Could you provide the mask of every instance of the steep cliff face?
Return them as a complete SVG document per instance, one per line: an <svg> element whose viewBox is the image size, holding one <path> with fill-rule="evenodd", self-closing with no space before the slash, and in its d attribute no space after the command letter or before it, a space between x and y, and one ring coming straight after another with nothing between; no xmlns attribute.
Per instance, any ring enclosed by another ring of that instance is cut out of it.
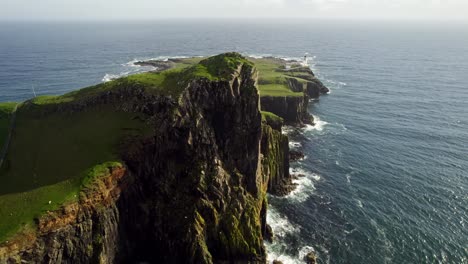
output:
<svg viewBox="0 0 468 264"><path fill-rule="evenodd" d="M262 263L266 260L262 237L266 227L266 194L270 172L274 170L285 171L287 166L278 164L289 156L281 148L287 145L287 139L269 129L263 129L263 139L270 146L265 149L268 162L275 165L266 166L261 154L262 128L258 92L256 88L257 74L252 65L243 60L235 61L239 56L234 53L232 61L228 54L230 66L234 60L235 68L227 77L213 80L201 78L190 81L178 99L164 96L149 95L137 87L105 92L99 96L52 108L46 111L83 111L100 104L111 105L123 111L144 113L153 130L150 136L129 138L120 146L123 165L117 168L109 168L109 173L94 184L95 188L83 190L77 202L65 206L57 212L51 212L37 221L37 229L17 235L14 239L0 246L0 263L19 263L23 261L35 263L136 263L141 262L162 263Z"/></svg>
<svg viewBox="0 0 468 264"><path fill-rule="evenodd" d="M307 111L309 100L307 95L302 96L261 96L261 106L263 111L271 112L283 118L286 124L292 125L309 124L313 124L313 118Z"/></svg>
<svg viewBox="0 0 468 264"><path fill-rule="evenodd" d="M105 175L92 183L92 188L87 189L80 193L79 201L63 206L61 210L49 212L44 216L37 220L37 230L28 230L0 246L0 263L114 263L117 251L114 243L119 240L119 210L117 204L121 194L127 188L129 177L126 167L119 166L117 167L110 167Z"/></svg>
<svg viewBox="0 0 468 264"><path fill-rule="evenodd" d="M289 173L289 141L287 136L282 134L281 130L277 130L266 124L262 126L262 135L261 152L263 156L263 162L262 164L264 173L269 176L268 183L268 192L274 195L282 196L290 192L294 187L291 176Z"/></svg>
<svg viewBox="0 0 468 264"><path fill-rule="evenodd" d="M263 60L260 62L265 70L273 70L275 78L271 77L272 73L270 71L267 76L261 80L265 87L262 94L261 101L262 110L271 112L283 118L286 124L291 125L313 124L313 118L308 112L309 99L318 99L320 95L327 94L329 90L321 81L317 79L312 71L309 67L297 66L288 69L281 66L284 65L275 60L266 62ZM281 94L275 93L272 94L270 85L276 82L277 85L284 85L291 93L285 93ZM276 62L277 69L274 66Z"/></svg>
<svg viewBox="0 0 468 264"><path fill-rule="evenodd" d="M267 183L261 174L260 157L261 117L258 108L258 95L255 85L255 72L250 65L242 65L236 72L230 82L216 82L204 81L192 82L179 101L179 106L174 113L174 118L158 117L155 123L157 127L155 135L152 139L140 143L127 153L126 159L130 169L134 170L139 184L135 184L136 189L129 193L123 200L132 201L141 201L139 206L127 206L127 215L133 217L124 221L131 223L140 219L140 226L126 224L126 248L133 253L126 253L130 260L137 256L143 261L166 263L194 263L263 261L265 254L262 242L262 208L266 206L265 197Z"/></svg>

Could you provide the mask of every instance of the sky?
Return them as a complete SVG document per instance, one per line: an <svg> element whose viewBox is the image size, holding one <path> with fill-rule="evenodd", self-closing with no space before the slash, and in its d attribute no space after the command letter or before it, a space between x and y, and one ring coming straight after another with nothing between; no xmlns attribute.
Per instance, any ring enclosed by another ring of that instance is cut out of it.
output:
<svg viewBox="0 0 468 264"><path fill-rule="evenodd" d="M0 0L0 20L146 20L176 18L302 18L337 19L352 19L363 20L367 19L388 20L468 20L468 0Z"/></svg>

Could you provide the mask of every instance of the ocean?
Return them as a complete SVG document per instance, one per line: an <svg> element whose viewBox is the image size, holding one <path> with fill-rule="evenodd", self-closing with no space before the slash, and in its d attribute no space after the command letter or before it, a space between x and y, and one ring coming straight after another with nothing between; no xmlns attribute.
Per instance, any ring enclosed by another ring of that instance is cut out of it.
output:
<svg viewBox="0 0 468 264"><path fill-rule="evenodd" d="M182 20L176 21L125 22L28 23L0 22L0 101L20 101L33 97L33 87L37 94L60 94L114 78L151 69L132 65L134 61L155 58L203 56L234 50L250 56L274 56L284 58L299 58L307 51L311 56L310 66L319 78L331 89L331 93L311 103L309 111L316 117L317 125L300 129L288 127L283 131L289 135L291 148L305 152L306 159L292 164L291 173L306 175L297 179L298 188L286 197L269 197L268 221L277 235L274 242L266 244L270 261L278 259L286 263L301 263L303 256L310 251L316 251L319 263L468 263L468 25L446 23L329 21Z"/></svg>

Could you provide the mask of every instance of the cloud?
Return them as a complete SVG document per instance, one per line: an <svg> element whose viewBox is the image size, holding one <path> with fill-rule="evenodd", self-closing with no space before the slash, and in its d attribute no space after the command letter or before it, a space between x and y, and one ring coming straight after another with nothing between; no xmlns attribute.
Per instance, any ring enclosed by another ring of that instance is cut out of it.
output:
<svg viewBox="0 0 468 264"><path fill-rule="evenodd" d="M468 19L466 15L468 8L468 0L200 0L196 1L190 0L66 0L0 0L0 18L7 19L103 19L148 19L177 17L177 18L248 17L257 18L265 17L278 18L293 17L316 18L354 18L363 19L368 18L401 19Z"/></svg>

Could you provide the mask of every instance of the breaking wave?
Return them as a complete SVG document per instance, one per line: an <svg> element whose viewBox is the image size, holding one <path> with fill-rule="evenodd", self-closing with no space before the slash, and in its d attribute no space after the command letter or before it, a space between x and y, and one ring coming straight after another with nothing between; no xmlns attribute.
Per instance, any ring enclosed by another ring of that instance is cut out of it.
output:
<svg viewBox="0 0 468 264"><path fill-rule="evenodd" d="M152 71L157 69L157 67L151 66L145 66L135 64L141 61L166 61L171 58L176 59L189 58L186 56L157 56L159 57L147 58L136 58L120 65L121 68L119 73L106 73L102 79L102 82L107 82L134 74L147 72Z"/></svg>

